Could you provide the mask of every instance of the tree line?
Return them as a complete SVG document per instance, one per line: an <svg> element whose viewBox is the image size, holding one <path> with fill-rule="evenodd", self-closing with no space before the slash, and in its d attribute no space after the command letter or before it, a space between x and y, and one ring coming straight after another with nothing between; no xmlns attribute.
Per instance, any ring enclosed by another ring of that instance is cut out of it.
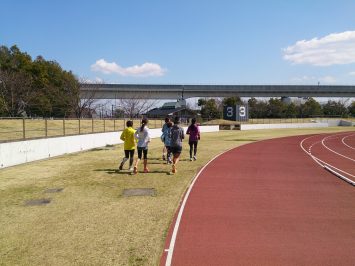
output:
<svg viewBox="0 0 355 266"><path fill-rule="evenodd" d="M213 98L207 99L199 99L198 104L201 108L201 117L205 119L217 119L222 118L223 106L232 106L237 104L249 106L249 118L303 118L320 116L333 117L335 116L340 117L348 117L350 116L355 117L355 104L354 100L348 107L344 102L331 100L322 105L313 98L302 99L298 103L292 102L288 103L279 98L271 98L268 100L258 100L255 98L251 98L247 101L242 101L240 97L230 97L222 99L217 99Z"/></svg>
<svg viewBox="0 0 355 266"><path fill-rule="evenodd" d="M27 53L23 52L15 45L9 48L5 46L0 46L0 116L17 117L23 116L40 117L81 117L83 111L93 101L87 100L83 102L80 98L80 94L79 79L70 71L64 70L56 61L46 60L41 56L37 56L34 60Z"/></svg>
<svg viewBox="0 0 355 266"><path fill-rule="evenodd" d="M74 117L78 118L98 116L97 112L99 112L101 117L107 117L107 107L108 103L100 103L95 97L100 83L96 83L98 88L93 87L91 91L84 94L80 91L80 84L88 82L84 79L79 79L70 71L64 70L56 61L46 60L40 55L33 59L25 52L23 52L15 45L9 48L5 46L0 46L0 117L21 117L25 116L32 117ZM150 110L154 106L157 101L150 99L143 99L139 98L123 99L119 99L119 106L111 109L111 116L120 117L136 117Z"/></svg>

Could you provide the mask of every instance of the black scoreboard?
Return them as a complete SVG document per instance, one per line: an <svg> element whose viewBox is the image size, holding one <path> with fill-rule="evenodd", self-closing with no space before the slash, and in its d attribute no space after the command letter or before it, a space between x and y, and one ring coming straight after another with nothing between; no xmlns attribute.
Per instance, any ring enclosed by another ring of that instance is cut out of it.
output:
<svg viewBox="0 0 355 266"><path fill-rule="evenodd" d="M248 121L248 106L246 105L237 105L235 106L224 106L223 115L223 119L227 120L238 121Z"/></svg>

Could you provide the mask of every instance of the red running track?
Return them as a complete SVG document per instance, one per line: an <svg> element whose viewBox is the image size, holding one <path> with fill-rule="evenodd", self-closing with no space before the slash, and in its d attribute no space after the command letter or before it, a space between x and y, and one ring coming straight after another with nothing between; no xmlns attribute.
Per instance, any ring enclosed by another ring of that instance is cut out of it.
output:
<svg viewBox="0 0 355 266"><path fill-rule="evenodd" d="M355 188L322 168L300 148L300 142L306 137L298 136L257 142L239 147L227 152L211 162L199 175L184 206L176 236L171 242L174 224L170 230L166 245L166 249L161 260L161 264L171 265L355 265Z"/></svg>

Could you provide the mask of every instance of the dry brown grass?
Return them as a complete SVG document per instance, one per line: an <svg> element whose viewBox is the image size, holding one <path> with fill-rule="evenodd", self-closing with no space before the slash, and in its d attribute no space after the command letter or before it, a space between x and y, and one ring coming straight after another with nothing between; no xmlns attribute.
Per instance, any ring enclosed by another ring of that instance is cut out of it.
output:
<svg viewBox="0 0 355 266"><path fill-rule="evenodd" d="M59 157L0 170L0 265L155 265L159 262L168 228L182 196L199 169L215 155L227 149L256 140L290 135L349 130L349 128L329 128L325 129L296 129L241 131L224 131L217 133L202 134L202 139L199 145L198 158L196 162L189 162L186 142L183 150L182 159L178 166L178 173L172 176L166 173L171 169L160 160L162 146L160 140L152 140L149 151L149 166L152 173L132 176L124 172L120 173L114 172L123 154L122 145ZM130 197L121 197L122 191L127 188L155 188L157 192L156 196ZM24 206L26 199L51 198L53 202L44 206ZM65 188L62 192L50 194L43 192L49 188Z"/></svg>

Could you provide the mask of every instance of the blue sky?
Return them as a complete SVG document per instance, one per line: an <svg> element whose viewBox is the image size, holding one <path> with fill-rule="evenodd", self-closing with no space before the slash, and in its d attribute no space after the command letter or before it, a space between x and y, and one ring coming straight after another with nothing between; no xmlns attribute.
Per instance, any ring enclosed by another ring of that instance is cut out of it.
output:
<svg viewBox="0 0 355 266"><path fill-rule="evenodd" d="M294 1L274 0L264 1L250 0L240 1L212 0L208 1L192 0L109 1L51 0L0 0L0 45L10 46L16 44L22 50L34 57L41 54L48 60L54 60L60 63L64 69L73 71L77 76L92 80L102 80L107 83L192 84L318 84L355 84L355 1L301 0Z"/></svg>

